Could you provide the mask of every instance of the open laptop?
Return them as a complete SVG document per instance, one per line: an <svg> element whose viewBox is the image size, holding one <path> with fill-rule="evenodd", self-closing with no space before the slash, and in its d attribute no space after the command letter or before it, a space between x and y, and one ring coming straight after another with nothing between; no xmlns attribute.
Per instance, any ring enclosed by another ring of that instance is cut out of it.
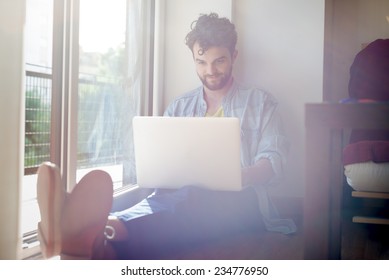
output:
<svg viewBox="0 0 389 280"><path fill-rule="evenodd" d="M144 117L138 116L133 118L134 147L137 178L138 185L143 188L178 188L191 185L214 190L235 191L241 190L240 139L240 127L238 118L174 117Z"/></svg>

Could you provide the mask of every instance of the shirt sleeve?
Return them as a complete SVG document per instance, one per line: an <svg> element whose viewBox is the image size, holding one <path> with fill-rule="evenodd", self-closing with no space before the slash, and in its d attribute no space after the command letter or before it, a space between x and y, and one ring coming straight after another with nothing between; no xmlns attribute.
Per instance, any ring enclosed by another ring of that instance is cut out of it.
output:
<svg viewBox="0 0 389 280"><path fill-rule="evenodd" d="M257 146L256 153L253 159L253 168L256 167L255 163L264 158L270 160L274 174L273 178L269 181L267 185L272 185L277 183L284 177L284 170L286 163L287 155L289 151L289 142L287 138L283 127L282 120L277 109L277 103L272 99L265 103L261 117L261 130L258 132L261 133L259 142Z"/></svg>
<svg viewBox="0 0 389 280"><path fill-rule="evenodd" d="M274 115L270 120L267 126L263 132L262 140L259 144L258 148L258 152L255 161L259 160L261 158L266 158L270 160L272 164L273 170L275 174L275 179L279 179L283 177L284 173L284 167L286 164L286 160L289 149L289 142L283 130L280 116Z"/></svg>

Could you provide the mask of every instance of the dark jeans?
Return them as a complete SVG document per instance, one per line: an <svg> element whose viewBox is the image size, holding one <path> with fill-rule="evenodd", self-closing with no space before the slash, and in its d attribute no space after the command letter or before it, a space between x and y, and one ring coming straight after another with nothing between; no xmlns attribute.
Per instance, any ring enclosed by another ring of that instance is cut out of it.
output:
<svg viewBox="0 0 389 280"><path fill-rule="evenodd" d="M226 237L244 231L260 230L264 228L259 210L257 197L254 190L250 188L238 192L211 191L193 187L185 187L178 190L159 190L152 196L145 199L133 207L114 214L125 223L130 237L130 241L122 242L112 242L117 253L119 259L153 259L164 258L182 250L186 250L200 243Z"/></svg>

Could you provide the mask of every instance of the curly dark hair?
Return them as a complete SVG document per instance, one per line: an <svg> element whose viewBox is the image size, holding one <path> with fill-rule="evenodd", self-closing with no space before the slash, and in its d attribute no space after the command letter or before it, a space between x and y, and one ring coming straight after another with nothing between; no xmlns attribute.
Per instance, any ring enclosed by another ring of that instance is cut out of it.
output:
<svg viewBox="0 0 389 280"><path fill-rule="evenodd" d="M193 53L193 47L196 42L198 42L201 48L202 53L211 47L215 46L220 47L226 47L232 55L235 50L236 45L237 41L237 33L235 29L235 25L228 19L224 17L220 17L215 13L211 13L208 15L201 14L198 19L192 22L191 27L191 31L187 35L185 39L187 45Z"/></svg>

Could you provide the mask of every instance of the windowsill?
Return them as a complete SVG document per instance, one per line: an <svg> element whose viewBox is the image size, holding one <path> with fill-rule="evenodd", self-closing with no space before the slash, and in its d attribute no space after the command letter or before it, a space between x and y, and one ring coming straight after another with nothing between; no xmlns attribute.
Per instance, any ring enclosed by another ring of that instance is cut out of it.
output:
<svg viewBox="0 0 389 280"><path fill-rule="evenodd" d="M132 185L121 189L120 191L114 193L113 204L112 211L119 211L130 207L134 205L149 195L150 195L153 190L151 189L144 189L140 188L136 185Z"/></svg>

